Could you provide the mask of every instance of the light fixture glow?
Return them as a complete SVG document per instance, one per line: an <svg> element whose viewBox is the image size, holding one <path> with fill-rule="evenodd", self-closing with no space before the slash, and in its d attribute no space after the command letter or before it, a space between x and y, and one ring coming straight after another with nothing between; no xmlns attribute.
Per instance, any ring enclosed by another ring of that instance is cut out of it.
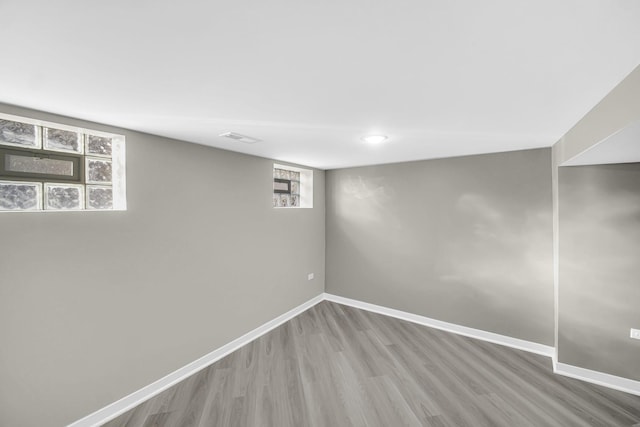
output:
<svg viewBox="0 0 640 427"><path fill-rule="evenodd" d="M362 140L370 144L378 144L383 142L387 140L388 138L387 136L383 135L370 135L363 137Z"/></svg>

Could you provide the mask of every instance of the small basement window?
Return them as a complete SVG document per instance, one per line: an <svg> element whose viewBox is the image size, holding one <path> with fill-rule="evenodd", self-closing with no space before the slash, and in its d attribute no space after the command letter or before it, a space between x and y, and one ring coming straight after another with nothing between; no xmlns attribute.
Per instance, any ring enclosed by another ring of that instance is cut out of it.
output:
<svg viewBox="0 0 640 427"><path fill-rule="evenodd" d="M108 210L126 210L125 171L125 140L123 136L9 115L0 113L0 211L10 212L31 211Z"/></svg>
<svg viewBox="0 0 640 427"><path fill-rule="evenodd" d="M313 171L290 166L274 164L273 169L273 208L313 208Z"/></svg>

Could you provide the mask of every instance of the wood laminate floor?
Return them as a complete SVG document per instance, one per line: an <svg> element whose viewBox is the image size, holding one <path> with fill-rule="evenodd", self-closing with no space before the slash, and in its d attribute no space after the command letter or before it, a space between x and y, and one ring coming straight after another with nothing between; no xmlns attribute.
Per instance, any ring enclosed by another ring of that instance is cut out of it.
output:
<svg viewBox="0 0 640 427"><path fill-rule="evenodd" d="M549 358L469 338L330 302L326 300L198 373L106 424L110 427L265 426L283 427L326 426L438 426L505 426L509 427L528 426L640 426L640 397L619 392L553 374Z"/></svg>

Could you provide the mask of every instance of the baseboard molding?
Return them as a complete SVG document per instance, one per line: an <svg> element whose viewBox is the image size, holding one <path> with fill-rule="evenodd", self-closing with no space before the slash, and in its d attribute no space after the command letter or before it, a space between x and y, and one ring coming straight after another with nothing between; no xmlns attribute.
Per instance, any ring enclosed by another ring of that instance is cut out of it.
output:
<svg viewBox="0 0 640 427"><path fill-rule="evenodd" d="M327 293L324 293L324 299L330 301L381 314L457 334L546 356L551 358L554 373L624 392L640 396L640 382L621 377L557 362L557 353L555 347L540 344L463 326L434 319L386 307L368 303Z"/></svg>
<svg viewBox="0 0 640 427"><path fill-rule="evenodd" d="M430 318L423 316L360 301L331 294L325 292L324 297L327 300L365 310L381 314L419 324L426 326L485 341L510 347L549 357L553 357L555 351L554 347L515 338L481 330L463 326Z"/></svg>
<svg viewBox="0 0 640 427"><path fill-rule="evenodd" d="M236 350L265 334L324 300L325 295L321 294L279 316L238 338L189 364L171 373L157 381L71 424L67 427L95 427L100 426L158 394L188 377L196 373Z"/></svg>
<svg viewBox="0 0 640 427"><path fill-rule="evenodd" d="M581 380L613 389L640 396L640 381L632 380L557 362L555 347L545 345L485 331L438 320L390 308L327 293L323 293L298 306L193 362L175 371L155 382L69 425L68 427L95 427L100 426L151 398L188 377L196 373L236 350L265 334L324 300L349 306L461 335L545 356L552 358L553 370L557 374Z"/></svg>
<svg viewBox="0 0 640 427"><path fill-rule="evenodd" d="M613 375L574 366L558 362L554 364L554 372L557 374L588 382L609 388L628 393L640 396L640 381L633 380Z"/></svg>

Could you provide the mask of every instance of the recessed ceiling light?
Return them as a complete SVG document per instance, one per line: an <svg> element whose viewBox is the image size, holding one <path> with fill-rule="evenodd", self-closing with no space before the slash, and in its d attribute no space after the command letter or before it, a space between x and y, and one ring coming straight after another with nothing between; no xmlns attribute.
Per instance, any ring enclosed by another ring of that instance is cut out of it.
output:
<svg viewBox="0 0 640 427"><path fill-rule="evenodd" d="M370 144L378 144L383 142L387 140L388 138L387 136L383 135L370 135L363 137L362 140Z"/></svg>

